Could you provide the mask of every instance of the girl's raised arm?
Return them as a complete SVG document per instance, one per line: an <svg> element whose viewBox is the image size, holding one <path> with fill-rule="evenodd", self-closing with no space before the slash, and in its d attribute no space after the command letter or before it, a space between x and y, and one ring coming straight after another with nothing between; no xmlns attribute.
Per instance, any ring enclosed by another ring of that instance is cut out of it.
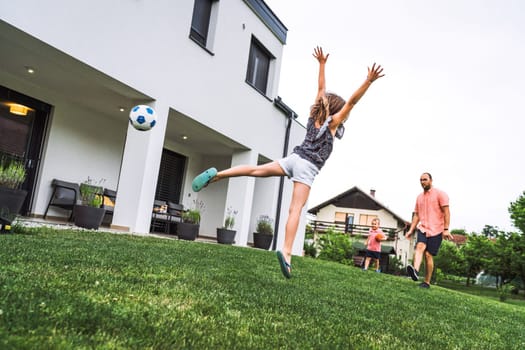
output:
<svg viewBox="0 0 525 350"><path fill-rule="evenodd" d="M322 48L318 46L314 49L314 51L313 56L318 60L319 64L318 88L316 99L316 101L320 98L324 96L325 96L326 90L325 69L325 65L328 58L329 54L324 55Z"/></svg>
<svg viewBox="0 0 525 350"><path fill-rule="evenodd" d="M343 122L348 118L349 114L353 107L361 98L366 92L372 83L379 78L384 76L383 72L383 68L379 65L376 66L375 62L372 67L372 68L368 67L368 74L366 80L362 84L352 95L340 111L333 116L333 120L334 122L331 128L337 128L337 126Z"/></svg>

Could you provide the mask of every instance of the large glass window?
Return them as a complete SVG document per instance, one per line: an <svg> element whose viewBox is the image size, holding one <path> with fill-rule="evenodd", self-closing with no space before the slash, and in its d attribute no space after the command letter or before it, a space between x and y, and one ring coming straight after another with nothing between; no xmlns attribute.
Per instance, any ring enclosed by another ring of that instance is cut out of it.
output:
<svg viewBox="0 0 525 350"><path fill-rule="evenodd" d="M333 220L337 223L345 223L347 215L347 213L343 212L335 212L335 220Z"/></svg>
<svg viewBox="0 0 525 350"><path fill-rule="evenodd" d="M247 71L246 82L262 93L266 95L270 66L270 61L274 58L264 46L256 39L252 37L250 49L248 67Z"/></svg>
<svg viewBox="0 0 525 350"><path fill-rule="evenodd" d="M47 126L51 106L43 102L26 95L17 92L0 85L0 162L3 159L15 159L22 160L26 167L26 180L20 189L28 191L28 194L21 210L21 214L25 215L29 213L32 203L35 185L39 169L45 131Z"/></svg>
<svg viewBox="0 0 525 350"><path fill-rule="evenodd" d="M210 24L210 20L211 16L213 0L195 0L192 18L192 21L190 33L190 37L194 40L206 48L207 42Z"/></svg>
<svg viewBox="0 0 525 350"><path fill-rule="evenodd" d="M16 156L21 158L25 157L35 112L24 105L18 104L11 101L6 101L0 98L0 154L5 153ZM17 106L21 109L20 113L16 112Z"/></svg>
<svg viewBox="0 0 525 350"><path fill-rule="evenodd" d="M378 216L377 215L373 215L361 214L360 217L359 224L362 225L371 226L372 221L376 218L378 218Z"/></svg>

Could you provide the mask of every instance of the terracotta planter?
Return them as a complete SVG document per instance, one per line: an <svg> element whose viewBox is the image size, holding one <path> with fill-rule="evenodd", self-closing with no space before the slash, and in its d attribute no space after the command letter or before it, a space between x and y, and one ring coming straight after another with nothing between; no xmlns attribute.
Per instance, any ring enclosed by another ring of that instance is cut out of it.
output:
<svg viewBox="0 0 525 350"><path fill-rule="evenodd" d="M223 228L217 228L217 242L223 244L233 244L235 239L236 231Z"/></svg>
<svg viewBox="0 0 525 350"><path fill-rule="evenodd" d="M105 214L105 208L99 208L83 205L75 205L74 210L74 221L75 225L84 228L97 230L101 224Z"/></svg>
<svg viewBox="0 0 525 350"><path fill-rule="evenodd" d="M194 241L198 236L200 225L198 224L193 224L181 222L177 224L177 235L179 239L188 240Z"/></svg>
<svg viewBox="0 0 525 350"><path fill-rule="evenodd" d="M254 247L267 250L270 248L273 239L273 235L265 234L257 232L253 232Z"/></svg>

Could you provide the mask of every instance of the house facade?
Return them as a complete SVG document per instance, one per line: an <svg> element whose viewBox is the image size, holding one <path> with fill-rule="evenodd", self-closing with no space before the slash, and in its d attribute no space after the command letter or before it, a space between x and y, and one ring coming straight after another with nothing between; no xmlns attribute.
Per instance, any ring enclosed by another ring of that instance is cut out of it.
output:
<svg viewBox="0 0 525 350"><path fill-rule="evenodd" d="M380 218L380 227L387 236L389 240L382 242L383 251L389 254L395 254L398 259L406 266L413 257L415 243L414 238L408 240L404 237L405 231L409 229L410 222L404 219L379 202L375 197L374 189L367 193L357 187L352 188L320 204L309 209L308 213L314 217L310 222L314 230L321 231L331 227L338 231L346 233L350 235L359 241L365 241L373 219Z"/></svg>
<svg viewBox="0 0 525 350"><path fill-rule="evenodd" d="M90 178L118 192L111 227L119 230L140 233L149 232L153 200L160 196L189 208L198 200L205 204L199 235L214 237L216 228L222 225L228 207L239 210L236 218L237 246L251 243L257 217L264 214L276 219L277 247L282 244L288 207L279 203L290 203L292 183L276 178L257 179L245 177L221 181L198 193L191 191L191 180L199 173L212 166L221 169L240 164L260 164L280 158L290 151L284 146L300 143L305 135L305 127L296 122L293 111L277 98L283 50L288 29L262 0L105 1L73 2L65 0L38 1L34 0L0 1L0 46L0 152L16 156L25 161L29 176L24 186L30 192L22 211L24 215L41 217L51 196L53 178L80 183ZM148 104L157 111L157 125L145 133L133 129L128 122L129 109L138 104ZM25 115L15 115L10 112L12 104L26 106ZM304 240L298 238L293 253L301 254ZM51 208L48 216L65 216L60 210ZM298 236L302 236L306 220L303 214Z"/></svg>

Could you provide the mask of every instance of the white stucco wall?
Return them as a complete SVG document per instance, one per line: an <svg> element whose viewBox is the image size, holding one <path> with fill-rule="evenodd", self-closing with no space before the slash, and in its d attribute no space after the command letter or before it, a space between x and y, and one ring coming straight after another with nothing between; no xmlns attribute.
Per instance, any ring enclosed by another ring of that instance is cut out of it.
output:
<svg viewBox="0 0 525 350"><path fill-rule="evenodd" d="M83 62L155 98L166 102L173 108L222 133L226 134L253 149L257 149L267 157L278 158L282 150L282 142L266 143L266 135L283 135L274 131L283 128L283 117L269 101L245 82L251 36L255 36L274 56L272 71L279 77L283 46L243 1L220 1L213 56L188 38L194 0L162 1L112 1L98 0L86 2L74 2L66 0L54 0L46 1L28 0L10 1L0 0L2 19ZM272 77L267 95L270 99L276 96L278 89L278 79ZM255 134L248 130L259 130Z"/></svg>
<svg viewBox="0 0 525 350"><path fill-rule="evenodd" d="M52 158L47 156L42 163L42 172L49 183L42 186L44 190L37 202L40 208L45 206L50 195L51 188L50 183L53 178L74 182L85 181L90 177L95 183L99 183L108 188L116 189L118 178L114 177L119 171L122 145L125 137L125 129L118 121L96 114L79 106L73 106L65 102L58 102L54 110L49 135L46 146L46 154L53 154ZM53 215L53 208L51 208L50 215Z"/></svg>
<svg viewBox="0 0 525 350"><path fill-rule="evenodd" d="M0 69L0 84L25 93L53 105L52 116L49 121L48 132L44 142L36 193L34 197L33 212L43 215L51 193L51 181L55 178L78 183L87 180L88 176L97 182L103 180L104 187L115 189L117 185L123 146L126 135L127 119L117 120L113 119L68 100L51 90L34 86L29 82L15 79ZM56 214L56 209L50 207L49 216Z"/></svg>
<svg viewBox="0 0 525 350"><path fill-rule="evenodd" d="M0 0L2 20L84 63L148 96L159 104L161 118L167 117L168 109L177 111L226 136L258 155L275 160L282 156L286 122L285 116L271 103L278 92L278 83L284 46L248 6L242 0L217 2L218 9L211 38L213 42L211 54L188 38L194 0L123 1L104 1L74 2L66 0L24 0L14 1ZM148 230L149 209L153 196L158 168L162 146L188 156L182 202L189 207L195 197L207 202L207 215L203 218L202 231L210 235L223 219L225 207L224 195L236 203L228 183L222 183L209 193L194 194L189 190L192 178L210 164L220 167L231 166L231 160L223 158L210 159L169 140L159 142L148 137L136 138L134 148L143 146L145 154L138 154L133 165L133 156L128 155L130 134L124 118L118 120L109 118L47 89L15 78L0 69L0 84L51 104L53 111L44 147L33 211L37 215L43 214L51 191L50 184L53 178L82 182L88 175L96 180L105 179L105 188L127 188L126 202L127 214L117 213L124 204L118 202L115 217L119 225L141 232ZM268 90L265 97L245 82L250 45L252 34L276 57L271 64ZM275 213L279 178L261 180L254 193L266 203L262 209L255 204L241 225L248 231L252 229L255 212ZM291 189L291 181L285 181L280 231L283 235ZM293 122L289 150L304 138L304 127ZM155 137L163 137L165 125L156 127ZM300 254L303 248L300 241L293 253ZM299 231L304 233L304 219ZM125 177L120 172L127 168Z"/></svg>

